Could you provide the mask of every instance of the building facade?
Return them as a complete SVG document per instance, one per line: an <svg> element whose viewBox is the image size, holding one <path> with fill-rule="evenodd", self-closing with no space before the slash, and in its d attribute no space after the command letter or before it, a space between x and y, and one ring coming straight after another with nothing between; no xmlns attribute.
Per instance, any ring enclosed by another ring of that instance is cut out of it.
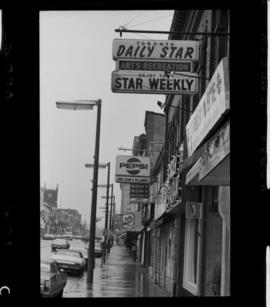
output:
<svg viewBox="0 0 270 307"><path fill-rule="evenodd" d="M230 15L228 10L187 10L183 11L175 11L168 40L195 40L200 43L199 60L191 64L192 72L197 74L198 91L194 94L167 94L163 104L165 119L165 136L159 147L155 156L151 156L151 171L150 200L148 205L144 205L143 214L144 229L141 233L141 258L147 270L157 284L167 289L171 296L230 296L230 117L229 65L230 61ZM146 134L146 149L153 150L150 144L151 129L147 129ZM154 132L158 127L153 127Z"/></svg>

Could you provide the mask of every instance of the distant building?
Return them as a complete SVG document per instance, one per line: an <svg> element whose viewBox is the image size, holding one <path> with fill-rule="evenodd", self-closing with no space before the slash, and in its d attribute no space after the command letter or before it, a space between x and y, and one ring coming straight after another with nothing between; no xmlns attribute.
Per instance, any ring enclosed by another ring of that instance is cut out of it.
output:
<svg viewBox="0 0 270 307"><path fill-rule="evenodd" d="M42 188L44 189L42 193L43 193L44 197L43 195L44 202L45 202L53 208L57 208L58 191L58 184L56 188L57 189L50 189Z"/></svg>

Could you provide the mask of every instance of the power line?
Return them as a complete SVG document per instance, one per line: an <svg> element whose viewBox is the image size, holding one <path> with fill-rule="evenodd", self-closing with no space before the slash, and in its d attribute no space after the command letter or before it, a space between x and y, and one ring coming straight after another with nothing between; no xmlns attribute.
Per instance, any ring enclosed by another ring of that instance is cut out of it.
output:
<svg viewBox="0 0 270 307"><path fill-rule="evenodd" d="M145 22L133 25L131 26L133 27L142 25L150 22L155 21L169 17L170 17L174 16L170 14L171 15L168 15L156 18Z"/></svg>
<svg viewBox="0 0 270 307"><path fill-rule="evenodd" d="M138 17L143 15L145 12L144 10L141 14L141 12L133 18L122 27L128 26L127 25Z"/></svg>

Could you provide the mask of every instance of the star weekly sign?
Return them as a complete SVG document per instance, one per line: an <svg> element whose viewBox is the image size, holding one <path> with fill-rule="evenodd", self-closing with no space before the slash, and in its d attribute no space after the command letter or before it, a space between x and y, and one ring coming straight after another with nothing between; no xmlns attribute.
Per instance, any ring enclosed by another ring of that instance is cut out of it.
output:
<svg viewBox="0 0 270 307"><path fill-rule="evenodd" d="M198 75L194 73L190 72L193 62L198 61L199 55L199 41L161 40L156 40L116 39L113 42L113 58L116 62L116 71L112 71L111 85L112 91L121 93L164 94L196 94L198 86L197 79Z"/></svg>

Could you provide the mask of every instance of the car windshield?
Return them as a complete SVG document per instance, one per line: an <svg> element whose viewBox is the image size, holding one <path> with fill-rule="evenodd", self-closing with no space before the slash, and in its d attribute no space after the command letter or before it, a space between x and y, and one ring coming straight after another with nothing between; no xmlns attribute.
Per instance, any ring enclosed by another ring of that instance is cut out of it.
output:
<svg viewBox="0 0 270 307"><path fill-rule="evenodd" d="M59 251L58 250L57 255L63 255L75 257L81 257L80 254L80 252L79 251L75 251L67 250L65 251Z"/></svg>
<svg viewBox="0 0 270 307"><path fill-rule="evenodd" d="M58 243L64 244L67 242L63 239L57 239L53 242Z"/></svg>

